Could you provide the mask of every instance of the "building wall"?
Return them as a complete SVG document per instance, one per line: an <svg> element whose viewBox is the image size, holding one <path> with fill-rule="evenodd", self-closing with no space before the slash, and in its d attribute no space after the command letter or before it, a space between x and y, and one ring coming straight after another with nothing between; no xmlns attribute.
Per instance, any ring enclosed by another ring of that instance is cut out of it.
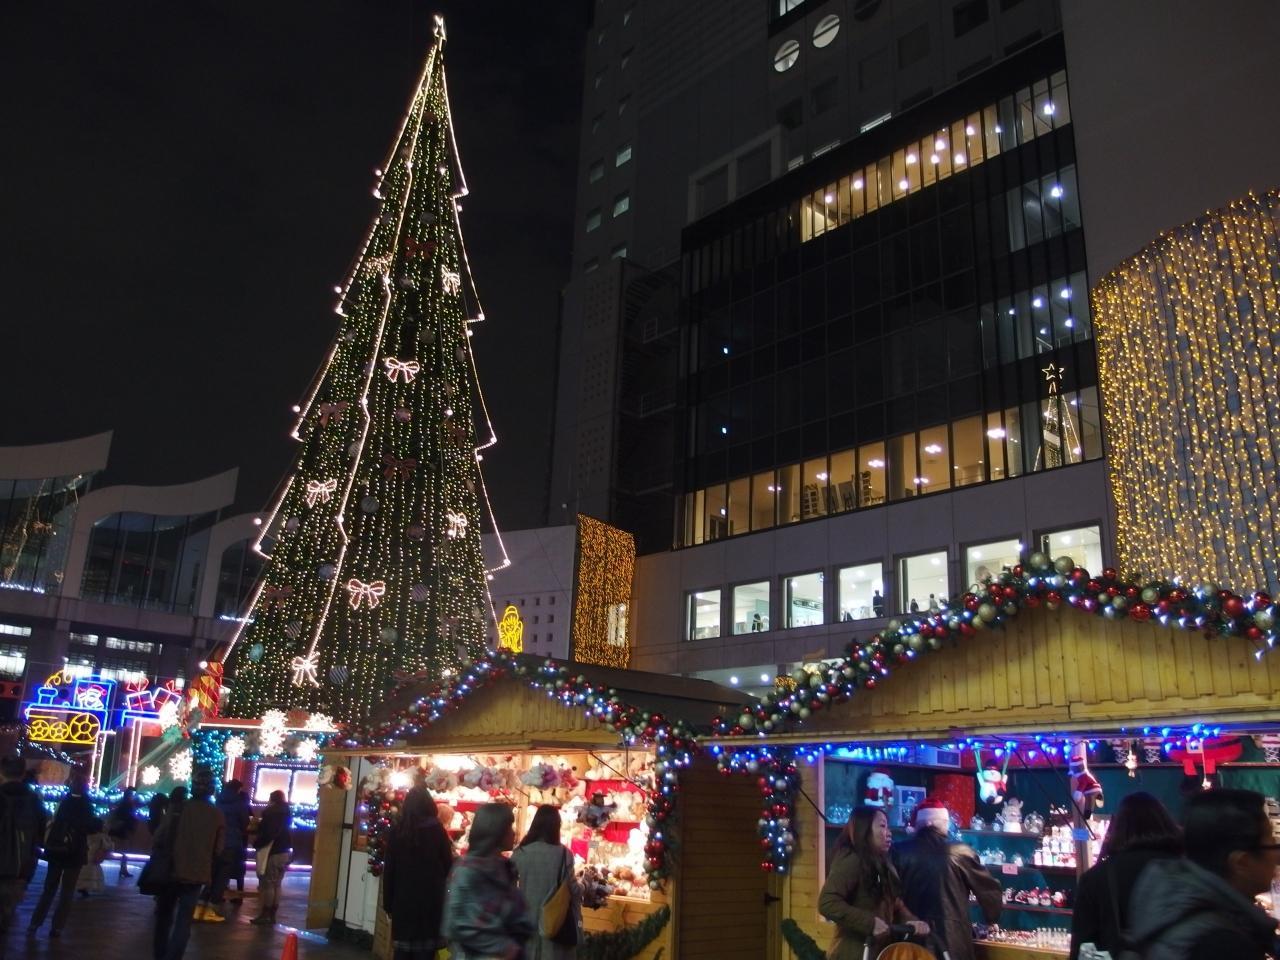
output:
<svg viewBox="0 0 1280 960"><path fill-rule="evenodd" d="M511 563L507 569L494 569L490 592L497 617L501 617L507 604L515 606L524 625L523 641L525 653L564 659L569 657L573 617L574 571L576 544L576 528L572 525L503 532L500 540ZM483 534L482 540L487 564L495 568L501 561L502 551L494 534ZM494 646L497 639L496 632L491 624L489 643Z"/></svg>

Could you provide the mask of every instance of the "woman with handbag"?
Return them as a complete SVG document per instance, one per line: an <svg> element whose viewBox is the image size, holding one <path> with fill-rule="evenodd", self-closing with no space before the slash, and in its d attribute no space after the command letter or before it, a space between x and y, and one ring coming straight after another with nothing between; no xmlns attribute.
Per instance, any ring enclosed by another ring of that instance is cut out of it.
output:
<svg viewBox="0 0 1280 960"><path fill-rule="evenodd" d="M275 790L270 794L268 804L261 818L254 843L256 866L259 882L260 913L249 922L256 925L273 925L278 907L281 886L292 856L291 833L291 809L282 790Z"/></svg>
<svg viewBox="0 0 1280 960"><path fill-rule="evenodd" d="M395 960L433 960L438 950L445 946L440 934L447 879L454 858L451 841L437 815L437 805L425 787L418 786L408 791L402 805L400 817L390 834L382 876L382 888L384 908L390 919Z"/></svg>
<svg viewBox="0 0 1280 960"><path fill-rule="evenodd" d="M836 937L828 953L830 960L862 960L870 952L873 956L888 942L891 924L907 924L915 935L928 936L929 925L915 918L902 903L900 880L889 859L892 837L884 810L878 807L860 806L854 809L835 846L818 904L820 914L836 925Z"/></svg>
<svg viewBox="0 0 1280 960"><path fill-rule="evenodd" d="M511 850L515 843L514 818L511 806L490 802L476 811L469 835L467 853L455 864L449 879L442 931L454 950L454 960L527 960L523 945L535 929L528 917L524 900L517 886L515 869L502 852Z"/></svg>
<svg viewBox="0 0 1280 960"><path fill-rule="evenodd" d="M575 878L573 853L560 842L561 818L557 807L538 806L528 830L511 858L517 872L519 885L529 909L529 919L536 929L526 944L526 957L530 960L574 960L581 924L581 906L580 889Z"/></svg>

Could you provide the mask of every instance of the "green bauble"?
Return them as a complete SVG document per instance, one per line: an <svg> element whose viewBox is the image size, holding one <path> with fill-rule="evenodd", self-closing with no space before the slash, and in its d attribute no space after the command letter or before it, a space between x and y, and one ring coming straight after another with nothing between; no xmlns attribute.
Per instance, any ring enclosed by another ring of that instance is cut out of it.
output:
<svg viewBox="0 0 1280 960"><path fill-rule="evenodd" d="M1274 616L1270 608L1265 608L1255 613L1253 617L1254 624L1260 629L1265 630L1270 630L1274 625Z"/></svg>
<svg viewBox="0 0 1280 960"><path fill-rule="evenodd" d="M1004 605L1002 609L1003 613L1007 616L1012 617L1017 616L1019 609L1017 605L1011 602Z"/></svg>
<svg viewBox="0 0 1280 960"><path fill-rule="evenodd" d="M901 621L897 619L892 619L886 624L885 633L888 634L896 633L902 626Z"/></svg>
<svg viewBox="0 0 1280 960"><path fill-rule="evenodd" d="M811 711L808 707L804 707L799 711L799 715L802 720L807 718L811 715Z"/></svg>
<svg viewBox="0 0 1280 960"><path fill-rule="evenodd" d="M1155 605L1159 600L1159 590L1155 587L1150 586L1143 589L1141 593L1141 597L1143 602L1149 605Z"/></svg>
<svg viewBox="0 0 1280 960"><path fill-rule="evenodd" d="M928 639L929 648L935 650L940 649L942 642L938 637L933 636Z"/></svg>
<svg viewBox="0 0 1280 960"><path fill-rule="evenodd" d="M815 673L811 673L809 677L808 683L811 688L815 688L821 686L824 680L821 674Z"/></svg>
<svg viewBox="0 0 1280 960"><path fill-rule="evenodd" d="M1030 554L1028 558L1028 565L1034 570L1041 570L1049 566L1050 561L1048 556L1044 552L1037 551Z"/></svg>
<svg viewBox="0 0 1280 960"><path fill-rule="evenodd" d="M977 609L978 620L989 624L997 617L997 611L995 606L989 603L982 603Z"/></svg>
<svg viewBox="0 0 1280 960"><path fill-rule="evenodd" d="M918 634L912 634L908 640L908 645L911 650L916 651L921 650L924 644L924 639Z"/></svg>
<svg viewBox="0 0 1280 960"><path fill-rule="evenodd" d="M1054 568L1061 574L1065 575L1070 573L1075 568L1075 561L1069 556L1064 555L1055 559L1054 564Z"/></svg>
<svg viewBox="0 0 1280 960"><path fill-rule="evenodd" d="M1127 608L1127 600L1122 594L1121 596L1117 596L1112 599L1112 607L1118 612L1124 612Z"/></svg>
<svg viewBox="0 0 1280 960"><path fill-rule="evenodd" d="M749 730L753 728L755 724L755 719L750 713L744 713L739 718L738 724L745 730Z"/></svg>

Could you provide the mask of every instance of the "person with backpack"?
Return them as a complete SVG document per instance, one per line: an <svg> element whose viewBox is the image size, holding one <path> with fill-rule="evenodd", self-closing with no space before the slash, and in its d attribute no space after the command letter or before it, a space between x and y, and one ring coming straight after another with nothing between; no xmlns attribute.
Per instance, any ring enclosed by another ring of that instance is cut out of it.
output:
<svg viewBox="0 0 1280 960"><path fill-rule="evenodd" d="M25 780L25 761L19 756L0 757L0 936L7 932L12 923L16 908L25 895L26 889L36 869L40 843L45 833L46 817L43 804Z"/></svg>
<svg viewBox="0 0 1280 960"><path fill-rule="evenodd" d="M1130 922L1118 957L1140 956L1146 960L1261 960L1275 951L1276 921L1256 905L1254 898L1269 889L1280 864L1280 843L1267 813L1265 796L1250 790L1212 789L1187 800L1183 815L1183 843L1186 859L1151 861L1137 879L1130 901Z"/></svg>
<svg viewBox="0 0 1280 960"><path fill-rule="evenodd" d="M47 917L56 895L58 901L52 919L49 934L51 938L59 937L70 911L80 870L87 861L90 826L95 818L92 804L88 796L88 777L82 770L73 770L69 779L67 795L60 802L45 839L43 854L48 866L40 897L28 927L28 935L34 936Z"/></svg>
<svg viewBox="0 0 1280 960"><path fill-rule="evenodd" d="M222 850L225 825L223 814L212 802L215 784L212 769L201 764L193 770L191 797L171 804L169 813L158 831L153 848L153 860L159 857L167 861L153 881L157 899L153 945L153 960L180 960L186 949L196 905L201 891L211 880L215 855ZM141 887L149 872L145 868L139 882Z"/></svg>

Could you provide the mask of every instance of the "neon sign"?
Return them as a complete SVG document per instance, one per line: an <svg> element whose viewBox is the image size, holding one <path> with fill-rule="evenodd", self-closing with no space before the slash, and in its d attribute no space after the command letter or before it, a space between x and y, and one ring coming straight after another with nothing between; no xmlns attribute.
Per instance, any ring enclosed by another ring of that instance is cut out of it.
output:
<svg viewBox="0 0 1280 960"><path fill-rule="evenodd" d="M502 617L497 625L498 639L498 649L505 649L517 654L523 652L523 640L524 624L521 620L517 608L513 605L508 605L505 609Z"/></svg>
<svg viewBox="0 0 1280 960"><path fill-rule="evenodd" d="M133 722L158 722L162 710L166 704L181 705L182 695L174 680L167 680L163 686L150 688L149 681L145 676L125 682L124 705L120 711L118 726L122 728Z"/></svg>
<svg viewBox="0 0 1280 960"><path fill-rule="evenodd" d="M24 713L28 728L27 735L31 741L89 746L95 746L100 733L106 727L116 684L115 680L94 676L75 678L58 671L51 675L37 691L35 700L27 703Z"/></svg>

